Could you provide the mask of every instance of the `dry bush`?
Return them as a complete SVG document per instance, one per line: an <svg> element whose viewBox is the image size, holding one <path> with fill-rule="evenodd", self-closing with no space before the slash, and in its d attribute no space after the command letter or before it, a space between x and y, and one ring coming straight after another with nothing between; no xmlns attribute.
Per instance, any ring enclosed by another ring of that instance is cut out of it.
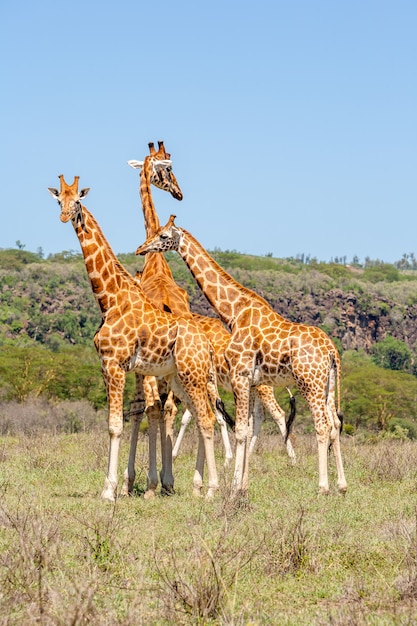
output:
<svg viewBox="0 0 417 626"><path fill-rule="evenodd" d="M404 556L402 560L404 566L404 570L397 579L396 586L402 599L408 599L417 600L417 529L416 521L417 519L417 509L414 523L411 523L403 518L398 521L391 529L391 533L394 539L399 545L398 549Z"/></svg>
<svg viewBox="0 0 417 626"><path fill-rule="evenodd" d="M184 561L184 550L177 554L174 547L169 553L154 551L154 563L159 578L158 585L158 594L163 602L165 614L169 623L188 624L190 619L195 623L205 624L209 620L220 620L216 623L228 624L237 623L234 611L234 587L242 570L250 564L260 545L249 551L246 544L241 545L228 532L227 522L222 528L217 539L205 539L199 527L190 531L190 545L185 551L187 557Z"/></svg>
<svg viewBox="0 0 417 626"><path fill-rule="evenodd" d="M264 532L265 538L263 542L262 553L263 572L270 576L279 576L294 575L301 571L310 571L315 572L317 567L313 553L312 541L305 527L305 512L303 508L300 508L295 519L283 525L282 521L270 521L268 529Z"/></svg>
<svg viewBox="0 0 417 626"><path fill-rule="evenodd" d="M103 423L103 412L97 412L90 403L84 400L51 402L44 398L40 397L30 399L22 404L14 401L0 404L0 435L15 435L19 433L31 434L44 433L61 433L90 432Z"/></svg>
<svg viewBox="0 0 417 626"><path fill-rule="evenodd" d="M417 449L414 443L409 441L401 441L393 439L381 440L376 444L357 446L357 453L364 468L367 472L367 480L371 482L384 480L389 481L402 481L409 477L415 477L417 470Z"/></svg>
<svg viewBox="0 0 417 626"><path fill-rule="evenodd" d="M8 549L2 551L0 558L0 566L1 594L3 607L8 607L9 617L15 616L24 623L37 621L41 623L48 623L45 619L49 609L51 588L50 583L50 577L59 558L59 545L60 539L57 519L47 520L38 514L33 508L25 502L21 502L13 513L1 500L0 506L2 526L9 530L10 544Z"/></svg>

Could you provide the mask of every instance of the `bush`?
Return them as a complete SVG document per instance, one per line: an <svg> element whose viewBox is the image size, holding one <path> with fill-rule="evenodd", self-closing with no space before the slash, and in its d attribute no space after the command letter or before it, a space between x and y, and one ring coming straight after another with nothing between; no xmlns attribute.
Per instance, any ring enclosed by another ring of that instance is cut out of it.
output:
<svg viewBox="0 0 417 626"><path fill-rule="evenodd" d="M41 434L46 433L50 434L84 432L89 432L106 424L105 411L97 412L89 402L82 400L57 402L51 402L44 398L29 398L26 402L22 403L14 401L6 403L0 403L0 435L15 435L19 433L30 434Z"/></svg>

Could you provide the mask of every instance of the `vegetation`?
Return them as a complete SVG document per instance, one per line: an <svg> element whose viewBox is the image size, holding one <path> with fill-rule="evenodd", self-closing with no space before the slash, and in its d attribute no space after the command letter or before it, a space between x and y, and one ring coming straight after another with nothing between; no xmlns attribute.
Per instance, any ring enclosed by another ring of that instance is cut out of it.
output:
<svg viewBox="0 0 417 626"><path fill-rule="evenodd" d="M335 340L342 354L341 402L345 420L342 448L349 489L345 497L336 494L334 464L330 461L331 496L317 498L317 450L311 417L303 399L297 394L297 416L293 438L299 463L291 467L275 425L268 416L251 459L249 500L229 501L232 468L220 469L221 487L213 502L192 499L191 488L196 449L196 427L191 425L175 467L176 496L145 501L140 496L146 488L147 436L142 431L138 444L135 496L110 505L99 499L107 461L106 399L99 362L91 341L100 320L80 254L69 250L45 259L41 250L30 254L19 241L16 250L0 250L0 605L0 626L81 624L134 626L142 624L221 625L265 624L324 626L395 624L407 626L417 622L417 446L417 356L417 264L413 255L405 255L395 266L368 260L361 267L356 258L349 267L344 259L325 264L302 256L292 259L253 257L215 250L213 256L241 282L265 296L276 310L292 320L318 324ZM188 290L193 310L210 311L182 261L172 253L168 257L176 280ZM127 461L130 423L126 422L118 477ZM131 273L140 268L143 260L128 254L118 256ZM133 394L133 375L127 376L126 414ZM287 390L277 390L278 401L287 410ZM229 412L233 412L233 396L222 392ZM217 438L218 469L222 468L221 443Z"/></svg>
<svg viewBox="0 0 417 626"><path fill-rule="evenodd" d="M411 438L415 437L417 364L417 264L413 255L405 255L395 266L367 260L362 267L356 259L348 266L343 258L327 263L301 256L291 259L276 259L271 256L257 257L216 249L212 254L221 265L243 284L254 289L270 301L275 309L289 319L319 325L331 336L343 355L342 406L348 430L357 434L362 431L373 437L375 433L396 431ZM0 401L24 403L39 398L52 408L60 402L88 402L95 412L107 407L99 363L92 340L100 321L99 311L92 294L81 253L66 251L45 258L41 250L36 253L26 251L18 241L16 249L0 251ZM174 253L167 254L175 279L188 291L192 308L200 313L213 314L182 260ZM299 432L309 432L312 427L311 418L302 398L297 398ZM132 274L141 269L144 260L132 254L120 254L119 259ZM129 374L125 398L126 413L133 393L133 376ZM234 410L232 395L223 393L229 412ZM285 408L287 401L287 393L279 391L276 395Z"/></svg>
<svg viewBox="0 0 417 626"><path fill-rule="evenodd" d="M360 444L343 435L342 448L350 487L346 496L336 495L335 469L331 459L331 496L317 497L317 451L314 436L296 436L297 466L290 466L280 436L262 433L251 463L249 499L230 504L227 493L232 469L223 471L221 454L218 459L222 487L212 503L192 498L191 489L197 437L195 428L186 435L181 455L175 463L176 495L147 501L139 497L118 500L114 506L99 500L107 456L107 433L92 427L76 434L19 433L0 439L0 624L14 625L113 624L131 626L141 624L218 625L247 624L297 626L400 624L412 626L417 620L417 559L416 510L417 451L414 443L393 439ZM142 435L139 439L136 492L142 494L146 478L147 439ZM129 432L125 432L120 470L126 462ZM220 437L216 447L221 451Z"/></svg>

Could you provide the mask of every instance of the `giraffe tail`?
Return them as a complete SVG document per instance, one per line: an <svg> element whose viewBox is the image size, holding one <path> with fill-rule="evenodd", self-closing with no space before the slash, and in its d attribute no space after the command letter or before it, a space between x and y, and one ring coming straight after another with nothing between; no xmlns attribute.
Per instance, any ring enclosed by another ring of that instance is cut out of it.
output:
<svg viewBox="0 0 417 626"><path fill-rule="evenodd" d="M287 389L290 395L290 412L287 419L286 420L286 428L285 443L287 443L287 441L291 433L292 426L296 415L296 401L295 397L291 392L289 389Z"/></svg>
<svg viewBox="0 0 417 626"><path fill-rule="evenodd" d="M340 411L337 412L340 422L340 427L339 431L340 433L341 434L343 430L344 421L344 417L342 412Z"/></svg>
<svg viewBox="0 0 417 626"><path fill-rule="evenodd" d="M229 415L225 408L225 406L221 398L216 398L216 408L222 415L228 427L234 432L235 428L235 422L233 418Z"/></svg>

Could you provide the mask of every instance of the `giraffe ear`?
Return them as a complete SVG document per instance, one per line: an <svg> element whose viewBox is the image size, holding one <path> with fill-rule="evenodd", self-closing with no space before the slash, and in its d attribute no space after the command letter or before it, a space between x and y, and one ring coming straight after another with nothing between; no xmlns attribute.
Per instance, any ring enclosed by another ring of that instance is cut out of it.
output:
<svg viewBox="0 0 417 626"><path fill-rule="evenodd" d="M57 199L59 195L59 191L57 189L53 188L48 188L48 190L52 196L53 197L56 199Z"/></svg>
<svg viewBox="0 0 417 626"><path fill-rule="evenodd" d="M90 188L83 188L79 193L79 195L80 199L85 198L88 194L90 190Z"/></svg>
<svg viewBox="0 0 417 626"><path fill-rule="evenodd" d="M143 161L131 160L127 162L132 168L136 169L140 169L143 165L144 162Z"/></svg>

